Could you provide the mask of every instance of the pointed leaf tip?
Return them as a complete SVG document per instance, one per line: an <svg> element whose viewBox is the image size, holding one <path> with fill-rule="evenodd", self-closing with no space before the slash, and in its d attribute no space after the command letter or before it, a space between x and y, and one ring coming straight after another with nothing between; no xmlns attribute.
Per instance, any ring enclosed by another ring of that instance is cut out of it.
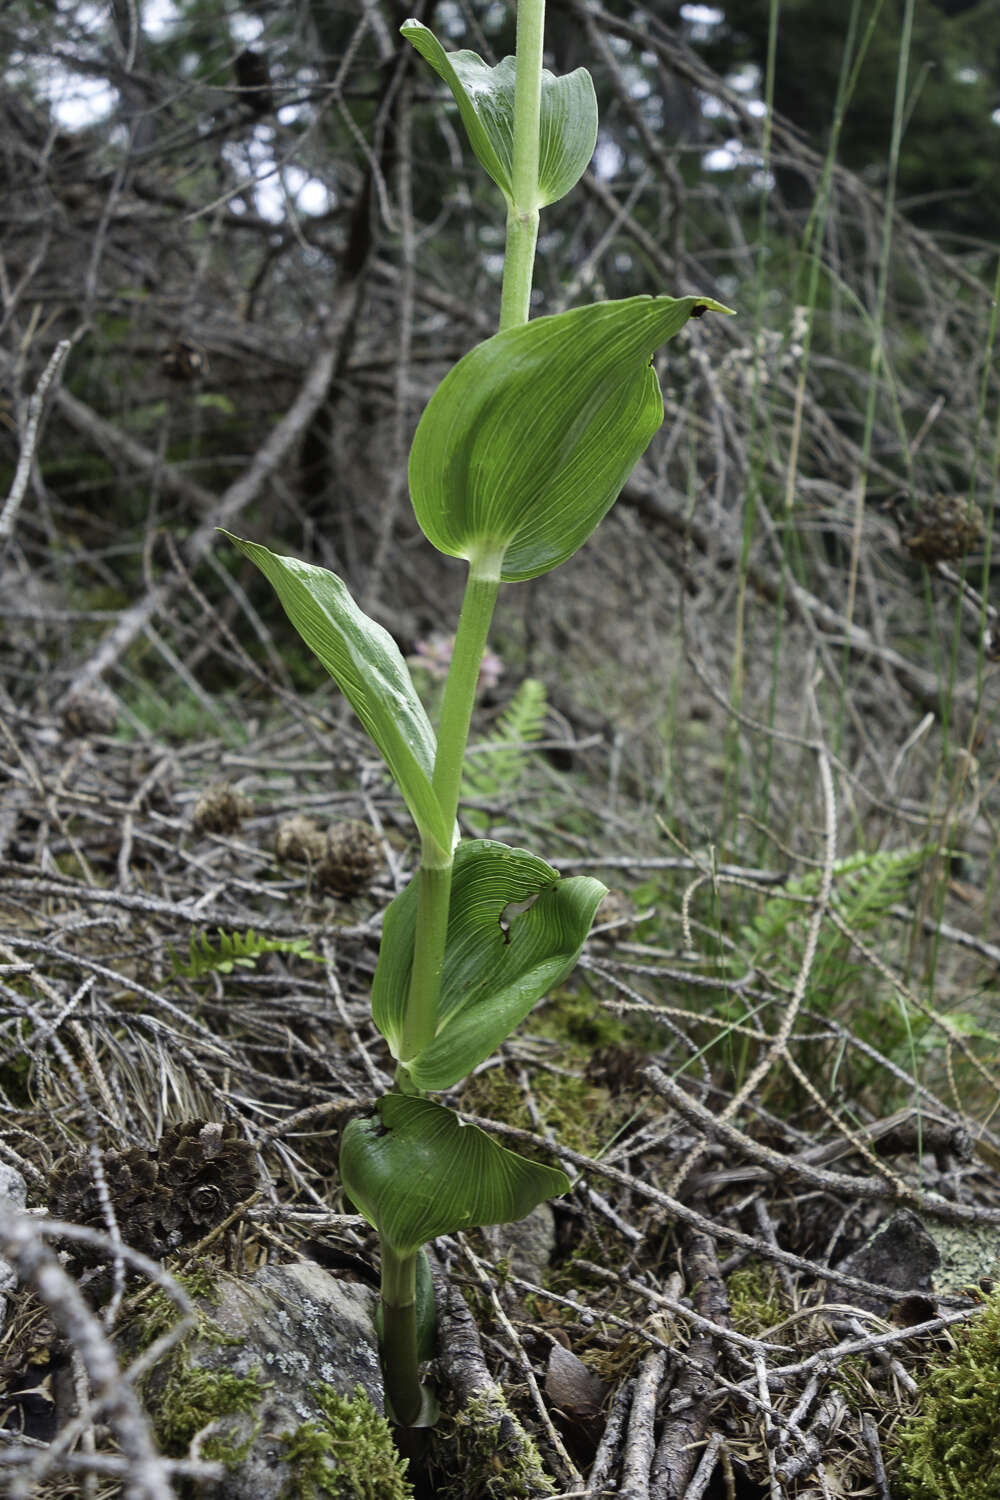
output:
<svg viewBox="0 0 1000 1500"><path fill-rule="evenodd" d="M696 309L730 311L712 298L639 297L585 306L509 329L476 346L445 376L422 414L411 449L409 475L412 501L419 524L430 541L444 553L471 560L502 555L500 578L509 581L533 578L566 561L591 534L613 503L663 419L662 397L651 359L657 348L682 328Z"/></svg>
<svg viewBox="0 0 1000 1500"><path fill-rule="evenodd" d="M436 739L403 657L390 634L361 610L340 578L327 570L295 558L278 555L263 546L219 530L258 567L272 585L294 628L339 686L382 755L421 832L429 834L444 851L452 847L453 830L448 829L432 784Z"/></svg>

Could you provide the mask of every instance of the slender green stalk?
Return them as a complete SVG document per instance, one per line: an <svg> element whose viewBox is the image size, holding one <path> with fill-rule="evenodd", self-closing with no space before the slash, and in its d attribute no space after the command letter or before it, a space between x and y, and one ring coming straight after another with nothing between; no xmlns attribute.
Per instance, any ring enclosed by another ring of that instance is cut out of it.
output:
<svg viewBox="0 0 1000 1500"><path fill-rule="evenodd" d="M383 1321L382 1349L386 1391L396 1422L403 1426L411 1426L419 1419L424 1399L419 1379L416 1313L416 1255L398 1256L383 1240L381 1246L381 1300Z"/></svg>
<svg viewBox="0 0 1000 1500"><path fill-rule="evenodd" d="M434 772L433 785L449 828L456 820L464 759L480 667L499 587L499 557L491 555L471 564L444 695ZM444 861L438 847L424 848L419 877L417 922L412 970L399 1054L403 1066L430 1043L435 1033L447 928L453 856L450 851Z"/></svg>
<svg viewBox="0 0 1000 1500"><path fill-rule="evenodd" d="M545 0L519 0L517 14L516 66L512 172L513 200L508 209L504 269L499 328L503 331L527 322L529 317L534 258L539 223L538 182L543 44Z"/></svg>

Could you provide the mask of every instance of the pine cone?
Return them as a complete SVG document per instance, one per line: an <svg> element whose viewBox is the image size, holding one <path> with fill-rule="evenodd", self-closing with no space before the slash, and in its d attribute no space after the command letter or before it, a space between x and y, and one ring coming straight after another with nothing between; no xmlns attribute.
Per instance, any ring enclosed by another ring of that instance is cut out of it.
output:
<svg viewBox="0 0 1000 1500"><path fill-rule="evenodd" d="M169 1192L169 1203L162 1220L171 1240L180 1243L199 1238L215 1225L222 1222L235 1207L252 1193L257 1183L253 1146L237 1136L236 1126L200 1121L190 1121L168 1128L162 1137L159 1150L159 1182Z"/></svg>
<svg viewBox="0 0 1000 1500"><path fill-rule="evenodd" d="M983 515L978 505L959 495L946 496L939 493L920 503L911 521L902 531L901 543L910 556L929 565L939 561L953 561L962 557L982 540L984 533Z"/></svg>
<svg viewBox="0 0 1000 1500"><path fill-rule="evenodd" d="M152 1254L160 1253L160 1246L156 1220L161 1198L158 1188L156 1163L141 1148L130 1148L122 1152L111 1150L102 1153L102 1163L109 1194L123 1241L134 1248ZM54 1217L107 1232L107 1227L87 1150L62 1157L53 1167L49 1179L49 1206ZM82 1261L93 1263L103 1258L100 1252L74 1242L73 1255Z"/></svg>
<svg viewBox="0 0 1000 1500"><path fill-rule="evenodd" d="M319 885L343 896L352 896L363 890L370 884L379 865L378 844L371 830L365 823L349 821L334 825L327 832L325 853L316 868L316 878Z"/></svg>
<svg viewBox="0 0 1000 1500"><path fill-rule="evenodd" d="M198 1240L254 1191L257 1181L253 1146L238 1137L235 1126L195 1120L168 1127L156 1151L133 1148L123 1151L108 1150L102 1156L104 1172L122 1239L129 1246L153 1255L162 1255L184 1243ZM87 1151L68 1154L55 1164L49 1177L49 1202L54 1216L105 1231L106 1227ZM73 1242L73 1256L91 1265L105 1256Z"/></svg>

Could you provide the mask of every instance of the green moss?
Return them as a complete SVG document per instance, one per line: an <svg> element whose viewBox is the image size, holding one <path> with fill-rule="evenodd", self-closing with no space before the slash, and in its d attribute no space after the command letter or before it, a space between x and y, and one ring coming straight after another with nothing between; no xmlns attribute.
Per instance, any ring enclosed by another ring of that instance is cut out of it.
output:
<svg viewBox="0 0 1000 1500"><path fill-rule="evenodd" d="M898 1465L893 1494L900 1500L995 1500L1000 1493L1000 1293L995 1293L986 1303L980 1315L954 1331L955 1352L931 1365L922 1383L919 1408L897 1426L893 1446Z"/></svg>
<svg viewBox="0 0 1000 1500"><path fill-rule="evenodd" d="M173 1360L164 1385L157 1399L153 1419L158 1440L165 1453L179 1455L186 1454L193 1437L213 1421L222 1417L250 1414L257 1408L265 1389L258 1370L247 1376L239 1376L228 1370L208 1370L178 1357ZM223 1434L214 1434L205 1444L203 1453L234 1466L245 1457L254 1435L252 1430L250 1435L238 1445Z"/></svg>
<svg viewBox="0 0 1000 1500"><path fill-rule="evenodd" d="M622 1043L625 1039L625 1026L621 1020L604 1009L585 983L579 983L576 987L557 990L546 1006L531 1018L528 1029L540 1035L551 1037L563 1043L568 1043L588 1052L598 1047Z"/></svg>
<svg viewBox="0 0 1000 1500"><path fill-rule="evenodd" d="M141 1352L170 1329L181 1315L176 1303L158 1288L139 1305L131 1331L131 1336L136 1352ZM216 1282L216 1271L210 1262L201 1259L191 1262L185 1271L173 1273L175 1280L190 1297L207 1302L211 1306L216 1306L219 1300ZM197 1335L219 1345L227 1340L205 1315L199 1314Z"/></svg>
<svg viewBox="0 0 1000 1500"><path fill-rule="evenodd" d="M731 1273L726 1283L730 1306L730 1317L733 1330L748 1336L755 1336L778 1323L783 1315L780 1303L777 1299L776 1277L771 1269L757 1260L750 1260Z"/></svg>
<svg viewBox="0 0 1000 1500"><path fill-rule="evenodd" d="M502 1402L484 1394L469 1401L452 1418L443 1418L434 1434L437 1451L441 1453L446 1474L439 1478L436 1491L439 1500L524 1500L554 1494L554 1487L546 1474L536 1448L529 1438L522 1442L514 1442L506 1428L513 1430L510 1416Z"/></svg>
<svg viewBox="0 0 1000 1500"><path fill-rule="evenodd" d="M376 1412L362 1386L356 1385L353 1399L345 1398L324 1382L310 1387L310 1394L320 1407L322 1415L281 1436L283 1460L293 1467L293 1476L282 1492L291 1500L395 1500L409 1500L413 1492L406 1475L407 1463L396 1450L387 1420Z"/></svg>
<svg viewBox="0 0 1000 1500"><path fill-rule="evenodd" d="M532 1075L532 1093L545 1125L551 1129L559 1142L586 1154L592 1154L606 1147L632 1109L628 1099L613 1100L608 1089L585 1078L553 1073L539 1067ZM502 1065L485 1071L466 1082L461 1092L461 1106L468 1112L526 1129L535 1128L523 1091L509 1069Z"/></svg>

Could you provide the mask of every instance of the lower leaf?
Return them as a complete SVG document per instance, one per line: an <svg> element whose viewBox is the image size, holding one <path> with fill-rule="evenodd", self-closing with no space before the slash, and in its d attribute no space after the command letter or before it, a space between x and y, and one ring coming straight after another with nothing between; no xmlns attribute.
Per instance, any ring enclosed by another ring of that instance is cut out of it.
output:
<svg viewBox="0 0 1000 1500"><path fill-rule="evenodd" d="M397 1255L410 1255L439 1235L489 1224L510 1222L524 1217L545 1199L567 1192L571 1183L562 1170L534 1162L502 1147L478 1127L464 1123L453 1110L427 1100L392 1093L378 1101L375 1115L354 1119L344 1130L339 1162L346 1193Z"/></svg>

